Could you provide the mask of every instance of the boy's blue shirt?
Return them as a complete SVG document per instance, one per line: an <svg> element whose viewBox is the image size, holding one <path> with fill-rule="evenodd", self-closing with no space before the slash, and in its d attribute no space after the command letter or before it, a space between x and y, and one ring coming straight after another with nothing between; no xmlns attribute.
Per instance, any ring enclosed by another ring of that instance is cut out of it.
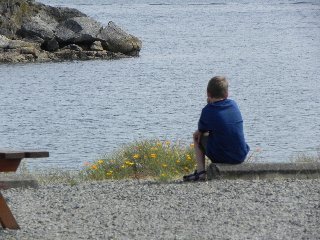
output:
<svg viewBox="0 0 320 240"><path fill-rule="evenodd" d="M206 148L206 155L215 162L235 164L241 163L245 160L246 156L250 149L245 141L243 129L243 120L239 109L235 101L229 99L225 99L220 101L207 104L203 109L198 124L198 130L202 132L210 132Z"/></svg>

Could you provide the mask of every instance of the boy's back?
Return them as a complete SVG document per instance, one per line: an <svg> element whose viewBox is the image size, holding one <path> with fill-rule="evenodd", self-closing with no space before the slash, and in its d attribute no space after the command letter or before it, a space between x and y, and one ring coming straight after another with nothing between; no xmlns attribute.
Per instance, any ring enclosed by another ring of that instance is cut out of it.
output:
<svg viewBox="0 0 320 240"><path fill-rule="evenodd" d="M243 120L239 109L235 101L229 99L225 99L220 101L209 103L203 108L198 125L198 130L202 132L209 131L209 136L206 148L206 154L213 162L220 163L238 164L243 162L249 150L249 146L245 142L243 130Z"/></svg>

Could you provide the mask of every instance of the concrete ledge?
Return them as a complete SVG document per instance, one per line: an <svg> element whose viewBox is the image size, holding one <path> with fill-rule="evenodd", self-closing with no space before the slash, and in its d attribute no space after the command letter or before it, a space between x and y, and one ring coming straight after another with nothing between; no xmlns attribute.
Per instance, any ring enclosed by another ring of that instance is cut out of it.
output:
<svg viewBox="0 0 320 240"><path fill-rule="evenodd" d="M34 178L29 175L13 173L1 173L0 176L0 189L17 188L36 188L38 187L38 183L37 182Z"/></svg>
<svg viewBox="0 0 320 240"><path fill-rule="evenodd" d="M226 164L215 164L211 163L207 169L207 174L208 180L217 179L285 179L289 178L302 179L309 179L320 178L320 162L308 162L304 163L245 163L236 165Z"/></svg>

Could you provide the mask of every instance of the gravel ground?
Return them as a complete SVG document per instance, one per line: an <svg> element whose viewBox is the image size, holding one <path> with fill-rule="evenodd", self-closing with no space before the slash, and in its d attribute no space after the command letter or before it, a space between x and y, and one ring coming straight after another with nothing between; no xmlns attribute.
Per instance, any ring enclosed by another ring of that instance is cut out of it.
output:
<svg viewBox="0 0 320 240"><path fill-rule="evenodd" d="M0 239L128 239L269 239L320 239L320 179L315 180L283 180L229 181L223 180L207 182L182 184L178 183L159 183L144 181L114 181L83 183L73 186L63 184L42 186L38 189L13 189L2 191L4 197L8 199L9 204L21 228L17 231L0 229Z"/></svg>

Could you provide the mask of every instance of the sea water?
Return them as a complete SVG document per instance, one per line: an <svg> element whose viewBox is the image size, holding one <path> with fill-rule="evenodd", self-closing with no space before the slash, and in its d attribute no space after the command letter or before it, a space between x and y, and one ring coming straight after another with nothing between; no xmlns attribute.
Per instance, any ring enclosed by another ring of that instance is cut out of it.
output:
<svg viewBox="0 0 320 240"><path fill-rule="evenodd" d="M201 1L145 0L128 1L90 0L42 0L46 4L76 8L104 24L113 21L125 30L141 39L144 45L139 57L109 61L104 60L30 64L0 65L0 122L0 148L49 150L50 158L28 160L28 165L36 167L54 167L77 169L86 161L93 161L135 140L152 139L179 141L185 144L191 143L192 133L196 128L199 115L206 102L206 84L213 75L226 75L230 81L230 98L237 101L243 116L246 139L252 150L261 149L256 157L257 161L286 162L299 153L315 154L320 145L320 1L265 1L243 0L232 1L208 0Z"/></svg>

